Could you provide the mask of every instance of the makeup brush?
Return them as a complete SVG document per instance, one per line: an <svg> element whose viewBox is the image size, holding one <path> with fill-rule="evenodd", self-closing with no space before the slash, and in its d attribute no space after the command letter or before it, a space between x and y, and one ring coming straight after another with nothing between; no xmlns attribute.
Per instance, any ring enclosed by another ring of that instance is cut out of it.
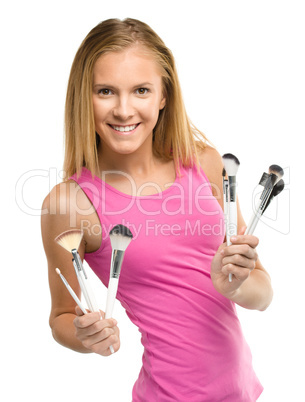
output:
<svg viewBox="0 0 305 402"><path fill-rule="evenodd" d="M255 228L258 222L264 211L272 192L275 185L280 181L284 174L283 170L280 166L276 165L271 165L269 168L269 173L264 173L259 183L259 184L263 186L264 188L260 197L256 205L254 212L250 221L247 227L245 234L253 234Z"/></svg>
<svg viewBox="0 0 305 402"><path fill-rule="evenodd" d="M68 282L63 275L62 275L60 270L58 269L60 268L56 268L55 270L58 275L59 275L63 282L70 294L81 309L84 314L87 314L87 312L83 305L82 304L80 300L71 287Z"/></svg>
<svg viewBox="0 0 305 402"><path fill-rule="evenodd" d="M274 198L275 197L282 192L285 186L283 179L280 179L274 186L272 190L271 194L263 210L263 214L267 208L270 204L271 202Z"/></svg>
<svg viewBox="0 0 305 402"><path fill-rule="evenodd" d="M252 224L250 230L245 234L249 234L252 235L261 217L265 212L265 211L270 204L273 199L279 194L281 193L285 186L284 182L281 178L274 186L272 190L271 194L268 200L264 206L263 209L259 210L257 217L257 219Z"/></svg>
<svg viewBox="0 0 305 402"><path fill-rule="evenodd" d="M75 301L81 309L84 314L87 314L87 312L80 300L71 287L68 282L65 278L61 273L61 272L57 267L55 270L56 272L61 278L67 289ZM112 354L114 353L114 350L112 345L109 347Z"/></svg>
<svg viewBox="0 0 305 402"><path fill-rule="evenodd" d="M83 294L87 303L88 307L91 312L100 311L95 300L93 292L90 286L88 277L84 269L81 259L77 250L78 250L83 234L81 230L77 229L73 229L64 232L57 236L55 239L56 242L69 252L71 252L73 257L72 262Z"/></svg>
<svg viewBox="0 0 305 402"><path fill-rule="evenodd" d="M237 157L232 154L228 153L222 156L223 165L228 177L228 204L226 226L226 233L227 245L231 245L230 237L237 234L237 216L236 193L236 176L240 163ZM229 281L232 282L232 274L229 274Z"/></svg>
<svg viewBox="0 0 305 402"><path fill-rule="evenodd" d="M110 238L112 249L112 253L110 275L107 294L106 309L105 318L111 318L113 312L114 304L117 292L119 279L120 274L125 251L133 237L132 233L126 226L119 224L114 227L110 232Z"/></svg>
<svg viewBox="0 0 305 402"><path fill-rule="evenodd" d="M283 169L280 166L276 165L271 165L269 168L269 177L264 184L264 189L261 197L262 201L262 204L265 204L270 196L270 195L275 184L283 177L284 173Z"/></svg>

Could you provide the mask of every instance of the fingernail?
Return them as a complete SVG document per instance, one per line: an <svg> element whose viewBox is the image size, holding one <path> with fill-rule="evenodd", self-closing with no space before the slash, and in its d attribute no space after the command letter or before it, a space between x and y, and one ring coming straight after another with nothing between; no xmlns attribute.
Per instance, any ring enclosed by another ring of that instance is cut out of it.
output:
<svg viewBox="0 0 305 402"><path fill-rule="evenodd" d="M113 322L115 326L117 325L117 321L114 319L113 318Z"/></svg>
<svg viewBox="0 0 305 402"><path fill-rule="evenodd" d="M233 242L237 240L237 237L235 236L231 236L233 237L230 237L231 242Z"/></svg>

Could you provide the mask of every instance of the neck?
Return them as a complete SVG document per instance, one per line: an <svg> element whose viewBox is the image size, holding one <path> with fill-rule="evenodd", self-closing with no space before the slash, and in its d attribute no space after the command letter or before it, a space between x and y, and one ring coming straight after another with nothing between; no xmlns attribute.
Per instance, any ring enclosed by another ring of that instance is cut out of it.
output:
<svg viewBox="0 0 305 402"><path fill-rule="evenodd" d="M101 172L111 170L118 171L122 171L128 174L133 177L144 176L148 175L153 171L155 167L158 159L154 156L152 146L138 149L136 152L125 154L121 154L114 152L110 149L104 144L100 144L98 151L99 164Z"/></svg>

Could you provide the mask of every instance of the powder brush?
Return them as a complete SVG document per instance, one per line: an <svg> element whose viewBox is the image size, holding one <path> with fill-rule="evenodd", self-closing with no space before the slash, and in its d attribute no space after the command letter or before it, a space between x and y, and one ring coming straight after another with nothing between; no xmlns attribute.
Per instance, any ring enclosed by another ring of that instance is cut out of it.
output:
<svg viewBox="0 0 305 402"><path fill-rule="evenodd" d="M118 224L111 230L109 235L112 248L111 266L110 271L110 275L107 294L106 309L105 318L111 318L112 316L114 305L118 287L119 279L120 274L125 251L132 240L133 236L130 230L124 225Z"/></svg>

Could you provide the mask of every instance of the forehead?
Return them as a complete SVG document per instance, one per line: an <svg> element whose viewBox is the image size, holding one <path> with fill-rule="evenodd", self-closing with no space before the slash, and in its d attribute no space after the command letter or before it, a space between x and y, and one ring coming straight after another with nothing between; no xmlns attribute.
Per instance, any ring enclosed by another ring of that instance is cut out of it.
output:
<svg viewBox="0 0 305 402"><path fill-rule="evenodd" d="M156 60L156 58L152 52L144 46L137 45L135 46L129 47L120 51L107 52L99 57L96 62L93 69L93 80L95 81L103 78L119 80L117 78L132 77L141 81L144 77L149 78L161 78L162 74L161 75L162 70Z"/></svg>

